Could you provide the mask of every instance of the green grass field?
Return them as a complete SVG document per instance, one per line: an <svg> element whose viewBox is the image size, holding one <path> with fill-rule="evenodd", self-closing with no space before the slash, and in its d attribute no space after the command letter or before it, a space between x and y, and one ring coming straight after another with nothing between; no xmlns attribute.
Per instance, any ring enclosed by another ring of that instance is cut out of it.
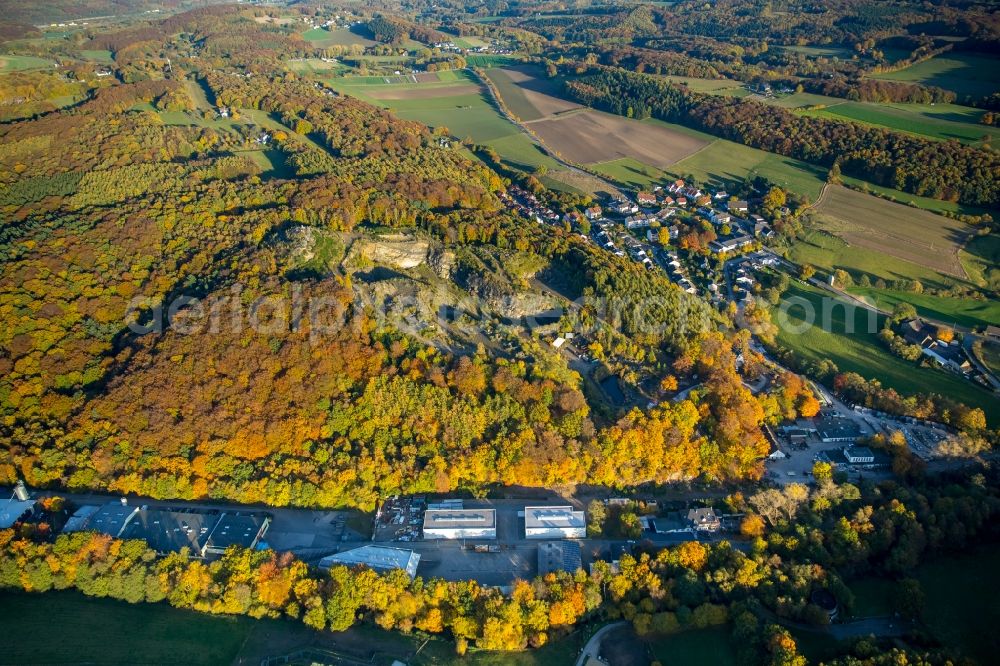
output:
<svg viewBox="0 0 1000 666"><path fill-rule="evenodd" d="M957 105L943 105L939 107L928 105L889 105L855 102L843 102L818 110L802 111L807 115L831 118L837 120L848 120L942 140L954 139L971 144L981 144L984 136L990 137L993 141L1000 140L1000 129L978 124L978 118L982 115L981 111Z"/></svg>
<svg viewBox="0 0 1000 666"><path fill-rule="evenodd" d="M964 655L984 664L991 663L1000 649L1000 638L994 629L1000 620L1000 607L993 592L1000 586L1000 573L995 565L1000 553L1000 547L994 544L979 547L958 555L945 557L922 564L912 574L920 582L926 599L923 621L933 635L946 646L960 648ZM892 582L879 578L863 578L852 583L851 588L856 597L855 614L859 616L888 614L893 609L890 602L893 586Z"/></svg>
<svg viewBox="0 0 1000 666"><path fill-rule="evenodd" d="M329 79L329 84L337 90L391 110L399 117L423 123L433 128L446 127L451 135L460 139L471 138L474 142L492 147L509 167L531 172L541 165L552 171L560 168L560 164L547 155L518 128L507 120L493 105L484 88L477 93L468 93L468 85L475 81L469 72L451 70L437 73L437 82L417 83L406 77L348 77ZM390 90L437 89L441 94L437 96L406 99L377 99L372 92ZM447 94L448 89L454 87L455 95Z"/></svg>
<svg viewBox="0 0 1000 666"><path fill-rule="evenodd" d="M206 615L162 605L141 604L133 605L115 601L89 598L73 592L50 592L40 595L17 594L5 592L0 594L0 632L5 638L0 643L0 662L7 664L73 664L89 663L112 664L173 664L210 665L232 663L255 621L249 618L234 618Z"/></svg>
<svg viewBox="0 0 1000 666"><path fill-rule="evenodd" d="M800 357L814 362L826 359L833 361L841 372L855 372L868 379L877 379L886 387L893 388L903 394L936 393L984 410L991 425L995 427L1000 420L996 399L987 392L968 381L946 371L932 368L923 368L892 355L876 337L885 319L870 320L869 312L860 307L851 308L827 293L794 279L783 299L795 299L785 309L786 316L777 310L773 318L779 329L777 341ZM809 303L812 311L812 322L806 315L803 303ZM824 316L824 301L828 311Z"/></svg>
<svg viewBox="0 0 1000 666"><path fill-rule="evenodd" d="M661 170L653 166L644 164L632 158L623 158L619 159L587 165L589 169L626 186L641 188L646 188L656 184L661 184L667 180L667 175Z"/></svg>
<svg viewBox="0 0 1000 666"><path fill-rule="evenodd" d="M971 239L959 253L959 259L971 281L978 285L983 286L989 283L991 278L995 279L1000 277L1000 236L994 234L987 236L977 236Z"/></svg>
<svg viewBox="0 0 1000 666"><path fill-rule="evenodd" d="M113 55L111 51L107 50L80 50L79 53L85 59L109 64L113 62Z"/></svg>
<svg viewBox="0 0 1000 666"><path fill-rule="evenodd" d="M996 59L967 53L953 53L944 54L895 72L882 73L872 76L878 79L921 83L953 91L961 98L965 96L980 97L988 95L1000 89L1000 68Z"/></svg>
<svg viewBox="0 0 1000 666"><path fill-rule="evenodd" d="M817 199L825 183L827 170L798 160L781 156L718 138L710 145L691 156L671 166L669 171L678 176L691 175L703 182L718 184L743 182L746 178L759 175L791 191L803 194L813 201Z"/></svg>
<svg viewBox="0 0 1000 666"><path fill-rule="evenodd" d="M0 591L0 663L27 666L50 664L154 665L181 664L188 666L227 666L234 663L260 663L263 658L288 654L309 646L328 651L377 666L389 666L397 658L415 666L539 666L571 663L582 646L582 633L547 644L541 649L520 653L496 653L471 650L465 657L457 657L451 641L384 631L369 625L360 625L342 633L316 632L297 622L212 615L177 609L165 604L128 604L120 601L87 597L72 590L33 595Z"/></svg>
<svg viewBox="0 0 1000 666"><path fill-rule="evenodd" d="M797 53L813 57L831 58L836 57L843 59L851 59L854 54L854 52L847 48L834 46L781 46L780 48L785 51Z"/></svg>
<svg viewBox="0 0 1000 666"><path fill-rule="evenodd" d="M859 179L847 176L842 176L843 183L881 196L890 200L909 205L935 213L949 213L975 215L981 215L990 211L980 208L921 196L882 186L869 183Z"/></svg>
<svg viewBox="0 0 1000 666"><path fill-rule="evenodd" d="M716 666L732 665L737 663L737 653L735 644L729 626L722 626L707 629L686 631L654 639L647 643L655 659L671 666L702 666L709 664Z"/></svg>
<svg viewBox="0 0 1000 666"><path fill-rule="evenodd" d="M691 77L669 75L663 77L666 81L673 83L686 85L689 89L695 92L699 92L729 95L740 95L740 91L747 92L743 82L726 79L718 79Z"/></svg>
<svg viewBox="0 0 1000 666"><path fill-rule="evenodd" d="M1000 301L991 299L983 300L944 297L870 288L851 288L850 292L864 298L882 309L891 311L897 303L904 302L912 304L920 315L944 322L971 327L983 327L990 324L1000 324Z"/></svg>
<svg viewBox="0 0 1000 666"><path fill-rule="evenodd" d="M360 30L356 31L348 28L335 29L331 31L324 28L313 28L301 34L303 39L318 47L323 48L331 46L350 46L355 44L366 47L377 45L379 43L364 34Z"/></svg>
<svg viewBox="0 0 1000 666"><path fill-rule="evenodd" d="M13 55L0 55L0 72L23 71L35 69L44 69L53 67L53 61L51 60L33 56Z"/></svg>

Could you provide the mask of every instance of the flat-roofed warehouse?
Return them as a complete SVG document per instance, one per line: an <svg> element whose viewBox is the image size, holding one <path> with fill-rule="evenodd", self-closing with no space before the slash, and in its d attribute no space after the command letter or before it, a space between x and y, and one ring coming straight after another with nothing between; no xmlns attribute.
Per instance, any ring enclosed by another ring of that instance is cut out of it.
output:
<svg viewBox="0 0 1000 666"><path fill-rule="evenodd" d="M524 513L525 523L525 537L529 539L536 538L554 539L563 538L584 538L586 534L586 520L584 512L575 510L570 506L542 506L540 507L525 507Z"/></svg>
<svg viewBox="0 0 1000 666"><path fill-rule="evenodd" d="M424 539L460 539L475 538L496 539L496 513L494 509L458 509L432 510L428 509L424 514L423 533Z"/></svg>
<svg viewBox="0 0 1000 666"><path fill-rule="evenodd" d="M319 561L319 568L327 570L336 565L352 566L363 565L377 571L384 572L399 569L405 571L411 580L415 578L420 555L411 550L385 546L373 545L367 545L325 557Z"/></svg>

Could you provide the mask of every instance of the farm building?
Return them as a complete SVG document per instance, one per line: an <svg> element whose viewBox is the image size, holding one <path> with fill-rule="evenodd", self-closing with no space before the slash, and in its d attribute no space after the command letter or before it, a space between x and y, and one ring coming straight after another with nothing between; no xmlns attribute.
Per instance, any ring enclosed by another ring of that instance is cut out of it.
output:
<svg viewBox="0 0 1000 666"><path fill-rule="evenodd" d="M367 545L325 557L320 560L318 565L320 569L327 570L336 565L353 566L362 565L380 572L386 572L398 569L405 571L411 580L415 578L420 555L411 550L385 546Z"/></svg>
<svg viewBox="0 0 1000 666"><path fill-rule="evenodd" d="M429 509L424 514L423 533L424 539L439 539L496 538L496 518L494 509L453 509L439 510Z"/></svg>
<svg viewBox="0 0 1000 666"><path fill-rule="evenodd" d="M584 538L586 534L586 521L584 512L575 510L570 506L553 506L549 507L525 507L524 515L525 521L525 538L536 538Z"/></svg>

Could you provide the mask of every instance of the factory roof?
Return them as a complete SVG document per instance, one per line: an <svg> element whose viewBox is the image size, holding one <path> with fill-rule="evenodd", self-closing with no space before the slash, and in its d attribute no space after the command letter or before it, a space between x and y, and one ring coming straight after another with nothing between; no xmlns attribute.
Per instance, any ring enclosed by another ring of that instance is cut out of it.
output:
<svg viewBox="0 0 1000 666"><path fill-rule="evenodd" d="M566 528L571 527L577 528L586 526L585 512L575 510L570 506L543 506L541 507L525 507L525 528L548 527Z"/></svg>
<svg viewBox="0 0 1000 666"><path fill-rule="evenodd" d="M144 539L154 550L161 553L178 551L187 546L195 555L203 555L210 533L220 520L220 513L216 510L202 510L190 508L150 508L142 507L121 533L122 538Z"/></svg>
<svg viewBox="0 0 1000 666"><path fill-rule="evenodd" d="M456 529L469 527L492 528L496 526L495 509L447 509L445 510L427 510L424 515L424 529Z"/></svg>
<svg viewBox="0 0 1000 666"><path fill-rule="evenodd" d="M415 577L420 555L411 550L385 546L371 545L367 545L322 558L319 563L320 568L327 569L336 565L343 565L348 566L363 565L375 570L386 571L397 569L402 569L409 575L411 579Z"/></svg>
<svg viewBox="0 0 1000 666"><path fill-rule="evenodd" d="M8 528L15 524L24 514L33 508L35 504L35 500L18 500L14 498L0 501L0 528Z"/></svg>

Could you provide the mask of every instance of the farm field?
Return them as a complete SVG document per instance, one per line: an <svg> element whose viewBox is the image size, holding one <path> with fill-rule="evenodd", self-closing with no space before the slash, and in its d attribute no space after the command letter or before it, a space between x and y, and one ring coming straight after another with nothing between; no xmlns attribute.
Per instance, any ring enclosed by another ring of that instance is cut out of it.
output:
<svg viewBox="0 0 1000 666"><path fill-rule="evenodd" d="M856 287L849 289L851 293L863 298L868 302L884 310L892 310L897 303L905 302L913 305L920 315L941 321L969 327L983 327L989 324L1000 325L1000 302L994 299L978 300L963 298L954 298L877 289Z"/></svg>
<svg viewBox="0 0 1000 666"><path fill-rule="evenodd" d="M722 139L716 139L709 145L691 156L672 165L669 172L680 177L691 176L705 183L721 184L742 182L748 178L759 175L786 189L806 196L815 201L819 196L826 181L826 169Z"/></svg>
<svg viewBox="0 0 1000 666"><path fill-rule="evenodd" d="M471 138L474 142L492 147L509 166L528 171L544 166L551 171L559 169L560 164L542 151L531 139L502 115L494 106L487 91L465 71L446 71L396 77L344 77L325 80L339 91L392 110L398 116L434 127L446 127L450 134L460 139ZM562 189L579 189L565 184Z"/></svg>
<svg viewBox="0 0 1000 666"><path fill-rule="evenodd" d="M803 359L815 362L830 359L841 372L854 372L868 379L878 379L884 387L892 388L905 395L921 393L936 393L984 410L992 428L1000 421L1000 413L996 408L996 399L987 391L958 376L943 370L920 367L895 356L884 347L876 335L883 325L884 317L878 317L875 322L870 321L870 312L859 306L855 307L836 300L831 308L828 301L829 316L823 321L824 301L833 297L829 293L793 279L789 290L784 294L785 299L796 299L801 305L793 304L786 309L787 316L781 312L775 312L774 320L778 327L777 341ZM810 303L815 316L810 323L802 306L803 301ZM799 333L798 327L807 325L804 331ZM847 332L852 326L854 333Z"/></svg>
<svg viewBox="0 0 1000 666"><path fill-rule="evenodd" d="M319 58L305 58L303 59L296 59L287 61L287 65L290 70L298 74L308 75L309 74L326 75L351 69L338 61L336 62L325 61Z"/></svg>
<svg viewBox="0 0 1000 666"><path fill-rule="evenodd" d="M967 224L835 185L829 185L815 210L815 217L820 227L840 237L852 245L859 246L931 268L941 273L964 279L965 274L957 254L971 233Z"/></svg>
<svg viewBox="0 0 1000 666"><path fill-rule="evenodd" d="M823 109L802 111L806 115L831 118L837 120L849 120L943 140L955 139L970 144L981 144L984 135L1000 141L1000 128L977 124L982 112L971 108L954 105L943 105L939 108L928 105L891 105L856 102L842 102Z"/></svg>
<svg viewBox="0 0 1000 666"><path fill-rule="evenodd" d="M663 171L655 167L637 161L631 158L622 158L605 162L590 164L588 168L618 182L630 187L645 188L664 182L667 177Z"/></svg>
<svg viewBox="0 0 1000 666"><path fill-rule="evenodd" d="M647 123L582 107L558 96L557 84L536 77L533 70L526 68L509 68L501 70L491 70L489 75L509 108L552 150L569 161L581 164L600 164L625 159L659 168L664 168L696 152L708 144L705 140L689 132L678 132L665 123Z"/></svg>
<svg viewBox="0 0 1000 666"><path fill-rule="evenodd" d="M661 77L671 83L686 85L691 91L727 95L742 96L741 93L745 94L749 94L742 82L728 79L720 79L689 77L670 75Z"/></svg>
<svg viewBox="0 0 1000 666"><path fill-rule="evenodd" d="M965 53L947 53L894 72L881 73L871 76L877 79L923 83L955 92L961 98L966 96L979 97L985 96L1000 89L1000 71L996 66L995 60L986 57Z"/></svg>
<svg viewBox="0 0 1000 666"><path fill-rule="evenodd" d="M366 47L378 45L376 41L365 35L361 29L343 28L336 29L331 31L323 28L313 28L301 34L302 38L318 47L323 48L331 46L345 46L358 45Z"/></svg>
<svg viewBox="0 0 1000 666"><path fill-rule="evenodd" d="M54 64L52 60L33 56L13 55L0 55L0 72L21 71L37 69L51 68Z"/></svg>
<svg viewBox="0 0 1000 666"><path fill-rule="evenodd" d="M548 146L570 161L583 164L599 163L624 158L628 158L660 168L666 168L703 148L706 144L697 138L659 126L589 109L579 112L532 122L529 126Z"/></svg>
<svg viewBox="0 0 1000 666"><path fill-rule="evenodd" d="M486 74L496 87L509 110L523 122L530 122L582 108L579 104L559 97L559 86L552 81L535 76L536 71L528 67L510 67L490 69Z"/></svg>
<svg viewBox="0 0 1000 666"><path fill-rule="evenodd" d="M872 282L879 278L888 281L902 279L921 281L925 287L946 288L953 286L959 281L922 265L917 264L862 247L851 245L839 237L820 227L811 227L791 246L789 259L800 264L809 264L828 273L838 269L846 270L857 280L863 274L869 275Z"/></svg>
<svg viewBox="0 0 1000 666"><path fill-rule="evenodd" d="M842 175L841 179L843 183L866 192L875 193L888 200L897 202L935 213L948 213L974 215L980 215L990 212L984 209L972 206L925 197L874 184L852 177Z"/></svg>
<svg viewBox="0 0 1000 666"><path fill-rule="evenodd" d="M111 51L107 50L81 50L80 53L86 59L104 63L113 63L113 55Z"/></svg>

